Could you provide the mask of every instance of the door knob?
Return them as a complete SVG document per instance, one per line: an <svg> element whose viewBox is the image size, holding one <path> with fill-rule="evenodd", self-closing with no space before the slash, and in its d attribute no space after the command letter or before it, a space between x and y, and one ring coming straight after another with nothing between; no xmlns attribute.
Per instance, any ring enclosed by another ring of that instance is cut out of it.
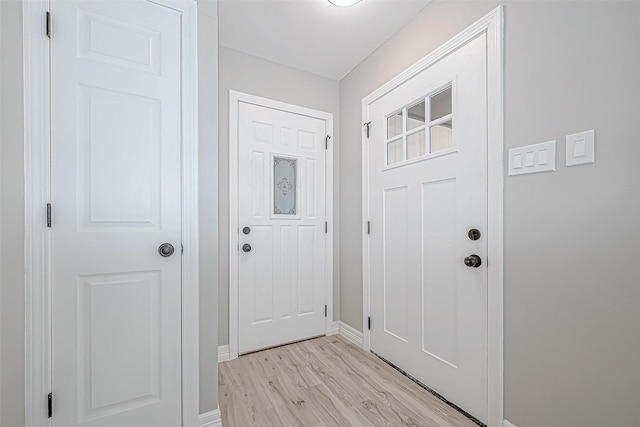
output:
<svg viewBox="0 0 640 427"><path fill-rule="evenodd" d="M163 257L167 257L171 256L174 252L174 246L169 243L164 243L160 245L158 249L158 253Z"/></svg>
<svg viewBox="0 0 640 427"><path fill-rule="evenodd" d="M242 250L245 252L250 252L252 248L250 244L246 243L242 246Z"/></svg>
<svg viewBox="0 0 640 427"><path fill-rule="evenodd" d="M467 256L464 260L465 265L469 267L478 268L482 263L480 256L476 255L477 254L474 254Z"/></svg>

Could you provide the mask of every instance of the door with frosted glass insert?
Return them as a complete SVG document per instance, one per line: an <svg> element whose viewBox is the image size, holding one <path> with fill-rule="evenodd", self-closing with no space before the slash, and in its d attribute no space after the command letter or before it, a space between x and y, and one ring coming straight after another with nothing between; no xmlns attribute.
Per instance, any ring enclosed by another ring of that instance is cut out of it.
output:
<svg viewBox="0 0 640 427"><path fill-rule="evenodd" d="M181 15L176 11L148 1L52 1L50 5L54 31L51 42L51 93L52 309L52 359L53 415L51 421L53 427L175 427L181 425L181 163Z"/></svg>
<svg viewBox="0 0 640 427"><path fill-rule="evenodd" d="M369 119L372 123L369 150L370 277L371 349L482 421L487 421L487 143L486 40L483 34L369 105Z"/></svg>
<svg viewBox="0 0 640 427"><path fill-rule="evenodd" d="M239 240L239 354L324 334L325 330L325 241L327 237L325 226L325 155L326 121L319 119L247 103L240 101L238 126L239 148L238 182L239 194L238 230Z"/></svg>

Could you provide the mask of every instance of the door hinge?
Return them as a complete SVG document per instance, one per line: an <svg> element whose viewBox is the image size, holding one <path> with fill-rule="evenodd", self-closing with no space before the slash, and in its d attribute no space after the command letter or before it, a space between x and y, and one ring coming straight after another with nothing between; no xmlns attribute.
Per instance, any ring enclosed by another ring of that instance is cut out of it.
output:
<svg viewBox="0 0 640 427"><path fill-rule="evenodd" d="M371 233L371 225L370 221L367 221L367 234L370 235Z"/></svg>
<svg viewBox="0 0 640 427"><path fill-rule="evenodd" d="M52 397L52 393L49 393L48 396L47 406L48 410L48 418L52 418L53 406L53 402L52 404L53 399Z"/></svg>
<svg viewBox="0 0 640 427"><path fill-rule="evenodd" d="M326 135L325 142L325 150L329 149L328 148L328 142L331 138L331 136L330 135Z"/></svg>
<svg viewBox="0 0 640 427"><path fill-rule="evenodd" d="M324 307L325 313L325 317L329 316L328 315L328 307L326 304Z"/></svg>
<svg viewBox="0 0 640 427"><path fill-rule="evenodd" d="M328 233L328 223L329 222L325 221L325 234Z"/></svg>
<svg viewBox="0 0 640 427"><path fill-rule="evenodd" d="M184 247L182 243L181 246L181 256L184 252Z"/></svg>
<svg viewBox="0 0 640 427"><path fill-rule="evenodd" d="M366 138L369 139L370 135L370 129L371 121L364 123L363 126L366 127Z"/></svg>
<svg viewBox="0 0 640 427"><path fill-rule="evenodd" d="M48 38L51 39L51 16L49 11L47 11L46 14L45 33Z"/></svg>
<svg viewBox="0 0 640 427"><path fill-rule="evenodd" d="M47 228L51 228L52 224L52 210L51 203L47 203L46 210L46 214Z"/></svg>
<svg viewBox="0 0 640 427"><path fill-rule="evenodd" d="M371 318L369 315L368 320L368 330L371 330Z"/></svg>

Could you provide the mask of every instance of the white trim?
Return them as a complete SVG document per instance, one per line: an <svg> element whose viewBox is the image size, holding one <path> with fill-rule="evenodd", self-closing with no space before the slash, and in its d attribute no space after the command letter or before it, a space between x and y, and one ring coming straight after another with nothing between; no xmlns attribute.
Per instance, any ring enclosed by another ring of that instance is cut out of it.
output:
<svg viewBox="0 0 640 427"><path fill-rule="evenodd" d="M43 33L45 13L48 9L48 0L23 1L24 131L25 185L25 385L25 427L40 427L49 425L45 407L45 399L51 388L50 293L50 278L48 273L49 251L49 232L44 223L45 207L49 200L49 91L49 42Z"/></svg>
<svg viewBox="0 0 640 427"><path fill-rule="evenodd" d="M330 334L328 335L334 335L339 334L339 326L341 322L339 321L334 321L332 324L332 329Z"/></svg>
<svg viewBox="0 0 640 427"><path fill-rule="evenodd" d="M2 195L0 190L0 241L2 241L2 211ZM0 308L2 305L2 300L1 291L3 287L1 278L2 276L2 267L0 261ZM2 139L2 130L1 123L2 113L1 102L0 105L0 142ZM2 419L2 399L1 386L0 389L0 422ZM2 96L2 75L1 64L0 67L0 99ZM2 343L0 338L0 372L2 367ZM2 8L0 5L0 27L2 24ZM0 30L0 46L2 46L2 33ZM0 260L2 260L2 252L0 247ZM1 149L0 151L0 165L2 160ZM2 180L0 176L0 188L2 188ZM2 330L0 321L0 331Z"/></svg>
<svg viewBox="0 0 640 427"><path fill-rule="evenodd" d="M504 304L503 295L504 279L503 275L504 255L503 251L504 239L504 158L505 154L504 141L504 6L499 6L490 14L491 20L487 27L487 58L488 154L488 257L491 261L488 266L488 426L499 426L503 418L504 380L504 329L503 318Z"/></svg>
<svg viewBox="0 0 640 427"><path fill-rule="evenodd" d="M230 360L230 352L229 354L230 349L229 345L223 345L218 347L218 363L225 362Z"/></svg>
<svg viewBox="0 0 640 427"><path fill-rule="evenodd" d="M219 407L214 410L199 415L198 427L221 427L222 425L221 413Z"/></svg>
<svg viewBox="0 0 640 427"><path fill-rule="evenodd" d="M467 28L443 45L407 69L362 100L362 123L369 122L368 106L375 101L479 35L486 32L487 38L488 145L488 258L492 260L488 265L488 427L498 427L502 425L503 409L503 245L504 162L503 63L504 30L503 25L503 6L499 6ZM370 332L366 329L367 319L370 314L370 287L369 268L370 264L369 239L367 234L369 182L368 149L365 126L363 128L362 172L363 274L363 325L365 350L370 350Z"/></svg>
<svg viewBox="0 0 640 427"><path fill-rule="evenodd" d="M49 264L50 260L50 233L43 222L45 205L49 202L49 131L50 127L49 70L49 40L43 33L45 12L49 9L49 0L23 1L24 104L25 188L25 404L26 427L41 427L51 425L46 413L46 396L51 389L50 292ZM191 0L152 0L158 4L175 9L182 14L181 36L182 42L182 185L183 245L184 249L182 276L182 407L183 427L196 427L199 422L199 381L198 226L198 148L197 39L196 2Z"/></svg>
<svg viewBox="0 0 640 427"><path fill-rule="evenodd" d="M502 427L516 427L515 425L508 421L509 420L504 419L502 423Z"/></svg>
<svg viewBox="0 0 640 427"><path fill-rule="evenodd" d="M342 336L358 347L364 348L363 333L350 326L343 322L339 321L335 321L332 325L332 330L330 335L334 335L338 334Z"/></svg>
<svg viewBox="0 0 640 427"><path fill-rule="evenodd" d="M364 347L363 333L350 326L343 322L339 322L339 334L344 337L352 343L360 348Z"/></svg>
<svg viewBox="0 0 640 427"><path fill-rule="evenodd" d="M235 91L229 90L229 242L229 336L230 360L238 357L239 348L238 343L238 313L239 298L238 251L239 245L238 232L239 228L238 219L238 129L239 103L243 102L325 120L327 134L332 136L326 152L325 180L326 178L325 214L329 229L325 245L326 261L325 282L325 301L327 305L327 315L325 323L325 334L330 335L332 330L333 308L333 244L334 240L333 197L333 155L335 142L333 124L333 114Z"/></svg>

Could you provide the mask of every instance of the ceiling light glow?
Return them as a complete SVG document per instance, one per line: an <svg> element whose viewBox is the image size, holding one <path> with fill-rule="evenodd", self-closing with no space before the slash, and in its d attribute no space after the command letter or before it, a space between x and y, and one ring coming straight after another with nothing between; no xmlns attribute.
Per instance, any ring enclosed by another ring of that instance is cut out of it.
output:
<svg viewBox="0 0 640 427"><path fill-rule="evenodd" d="M362 0L327 0L332 4L336 6L343 7L345 7L352 6L361 1Z"/></svg>

